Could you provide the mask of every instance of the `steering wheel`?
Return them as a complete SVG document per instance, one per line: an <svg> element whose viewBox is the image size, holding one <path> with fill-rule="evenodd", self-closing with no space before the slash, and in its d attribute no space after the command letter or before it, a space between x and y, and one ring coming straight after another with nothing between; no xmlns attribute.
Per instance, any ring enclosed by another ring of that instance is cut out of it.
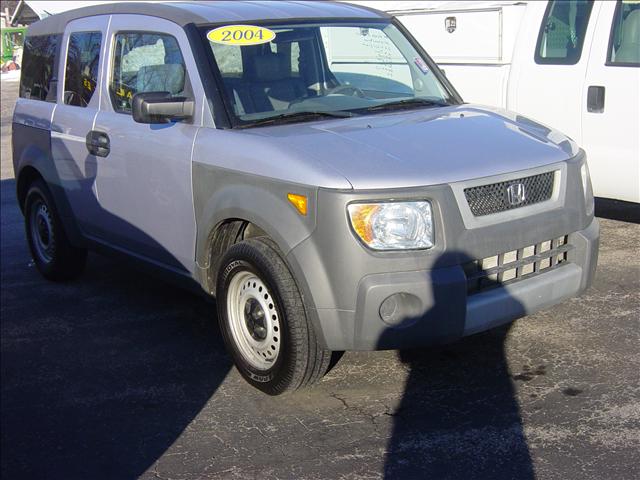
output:
<svg viewBox="0 0 640 480"><path fill-rule="evenodd" d="M339 94L348 95L357 97L361 98L365 98L366 96L363 91L359 88L351 85L339 85L327 91L326 95Z"/></svg>
<svg viewBox="0 0 640 480"><path fill-rule="evenodd" d="M85 107L89 104L87 102L79 93L72 91L64 91L63 98L65 104L70 105Z"/></svg>

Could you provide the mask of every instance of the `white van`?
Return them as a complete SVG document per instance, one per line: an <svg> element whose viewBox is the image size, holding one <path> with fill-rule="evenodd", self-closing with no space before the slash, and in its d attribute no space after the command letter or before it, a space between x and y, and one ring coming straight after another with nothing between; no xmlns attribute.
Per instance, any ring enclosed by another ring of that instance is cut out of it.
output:
<svg viewBox="0 0 640 480"><path fill-rule="evenodd" d="M640 203L640 0L622 0L614 1L554 0L549 1L433 2L364 2L386 10L399 18L445 72L465 101L491 105L515 111L558 129L575 139L587 152L595 195Z"/></svg>

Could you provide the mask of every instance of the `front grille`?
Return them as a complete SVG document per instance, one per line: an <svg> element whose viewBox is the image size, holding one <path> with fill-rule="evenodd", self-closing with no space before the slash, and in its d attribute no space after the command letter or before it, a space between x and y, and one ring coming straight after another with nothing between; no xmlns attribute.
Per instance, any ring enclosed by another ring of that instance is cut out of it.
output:
<svg viewBox="0 0 640 480"><path fill-rule="evenodd" d="M469 206L474 216L482 216L501 212L549 200L553 194L554 176L554 171L527 177L491 184L467 188L464 191ZM515 192L521 195L514 195L510 198L508 190L513 186L517 191L520 184L522 190Z"/></svg>
<svg viewBox="0 0 640 480"><path fill-rule="evenodd" d="M467 278L467 286L469 294L477 293L491 288L534 276L567 263L567 253L574 248L568 242L568 235L564 236L508 252L503 253L468 263L464 267Z"/></svg>

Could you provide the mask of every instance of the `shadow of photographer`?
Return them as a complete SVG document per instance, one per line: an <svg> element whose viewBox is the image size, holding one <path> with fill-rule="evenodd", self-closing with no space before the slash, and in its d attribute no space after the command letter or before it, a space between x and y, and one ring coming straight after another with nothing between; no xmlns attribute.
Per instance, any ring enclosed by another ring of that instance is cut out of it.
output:
<svg viewBox="0 0 640 480"><path fill-rule="evenodd" d="M505 344L510 326L506 325L449 344L399 351L399 358L408 371L403 397L393 417L393 426L385 456L384 477L391 479L461 478L514 479L524 480L534 478L534 471L505 351ZM469 256L459 252L450 252L439 257L429 275L434 288L433 306L419 317L404 319L399 326L385 330L378 341L379 348L387 348L399 335L406 338L412 336L412 330L418 323L424 332L425 323L434 322L434 330L445 331L447 340L455 340L454 334L462 335L463 324L453 317L447 317L444 312L454 312L461 305L451 305L450 287L437 288L442 279L439 269L451 268L452 261L461 265L472 261ZM524 308L515 298L509 298L507 302L524 316ZM435 323L448 322L443 328L436 327Z"/></svg>

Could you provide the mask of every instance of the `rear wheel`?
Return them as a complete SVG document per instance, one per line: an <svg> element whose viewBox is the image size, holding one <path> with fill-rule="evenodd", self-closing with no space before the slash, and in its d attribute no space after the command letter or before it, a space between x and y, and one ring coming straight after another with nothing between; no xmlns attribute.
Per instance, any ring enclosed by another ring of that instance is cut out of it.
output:
<svg viewBox="0 0 640 480"><path fill-rule="evenodd" d="M83 271L86 261L87 250L73 247L69 241L49 191L42 180L37 180L32 183L27 193L25 203L25 228L29 247L34 263L39 271L45 278L55 281L63 281L70 280L76 277Z"/></svg>
<svg viewBox="0 0 640 480"><path fill-rule="evenodd" d="M295 282L276 245L264 236L246 240L232 246L222 258L217 285L218 318L225 343L239 371L249 383L268 394L276 395L312 384L322 378L329 365L331 352L322 348L317 341L314 331L307 319L301 296Z"/></svg>

